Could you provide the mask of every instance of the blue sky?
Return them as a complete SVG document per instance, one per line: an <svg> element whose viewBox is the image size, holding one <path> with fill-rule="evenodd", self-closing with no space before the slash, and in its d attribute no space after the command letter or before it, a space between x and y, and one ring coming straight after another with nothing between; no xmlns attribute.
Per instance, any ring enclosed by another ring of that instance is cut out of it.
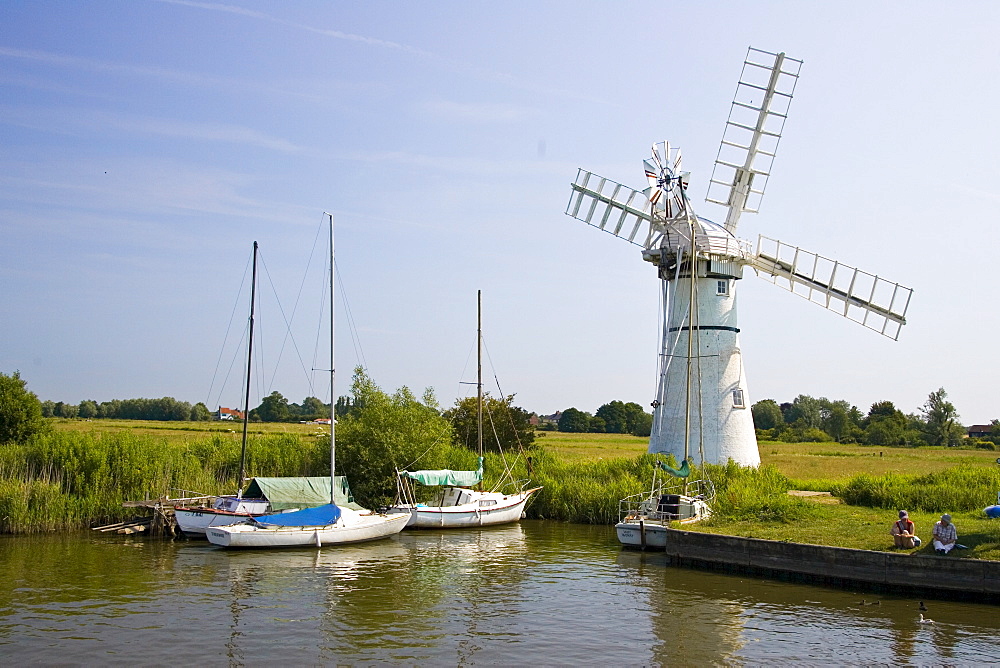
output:
<svg viewBox="0 0 1000 668"><path fill-rule="evenodd" d="M56 401L166 396L227 406L240 403L237 338L246 306L239 294L253 240L260 242L269 285L288 317L304 284L291 326L300 353L281 347L286 327L277 307L261 300L263 365L253 401L275 389L293 401L325 391L308 380L320 329L321 277L303 278L325 210L336 215L338 266L368 370L384 389L432 387L448 406L474 375L475 291L483 289L486 346L502 388L527 409L547 414L573 405L589 412L613 398L648 405L655 393L658 280L637 249L562 214L578 166L642 189L642 164L655 140L682 146L698 214L720 221L722 210L702 201L747 46L785 53L805 63L760 214L743 216L738 235L754 241L760 232L915 288L901 340L893 342L766 283L749 272L739 286L741 334L751 401L807 394L868 405L887 398L909 413L943 385L967 425L1000 417L989 390L998 369L993 345L1000 323L992 292L998 235L998 82L1000 6L988 3L600 3L64 2L7 2L0 14L0 372L19 370L39 397ZM348 391L351 368L361 360L338 313L338 395Z"/></svg>

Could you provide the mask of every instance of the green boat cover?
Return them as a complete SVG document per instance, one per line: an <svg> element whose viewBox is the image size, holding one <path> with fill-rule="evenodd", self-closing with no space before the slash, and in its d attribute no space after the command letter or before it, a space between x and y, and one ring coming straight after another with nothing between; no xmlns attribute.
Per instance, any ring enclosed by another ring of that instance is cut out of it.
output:
<svg viewBox="0 0 1000 668"><path fill-rule="evenodd" d="M658 462L661 469L672 476L680 478L687 478L690 474L690 467L688 462L685 458L682 462L679 469L675 469L664 463Z"/></svg>
<svg viewBox="0 0 1000 668"><path fill-rule="evenodd" d="M473 486L482 480L484 471L483 465L484 457L478 457L478 471L429 470L411 471L401 471L400 473L425 485Z"/></svg>
<svg viewBox="0 0 1000 668"><path fill-rule="evenodd" d="M295 508L316 507L331 503L331 481L329 476L318 476L316 477L254 477L244 493L243 498L266 498L274 511ZM353 499L346 476L336 476L336 492L335 501L337 505L357 510L361 508Z"/></svg>

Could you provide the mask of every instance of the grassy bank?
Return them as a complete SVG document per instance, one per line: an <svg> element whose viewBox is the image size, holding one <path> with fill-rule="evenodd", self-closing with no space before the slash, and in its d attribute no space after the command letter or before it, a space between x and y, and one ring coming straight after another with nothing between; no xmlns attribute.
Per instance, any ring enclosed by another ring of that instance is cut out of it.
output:
<svg viewBox="0 0 1000 668"><path fill-rule="evenodd" d="M1000 525L984 518L982 508L995 502L1000 486L1000 469L993 451L950 448L887 448L829 443L762 443L760 447L763 465L754 471L733 466L707 468L718 490L714 518L691 529L744 536L880 550L892 549L888 530L899 508L908 508L928 551L931 527L942 511L953 514L962 543L970 547L959 555L1000 560ZM122 501L169 495L231 493L234 489L240 449L240 424L218 423L56 420L54 432L25 445L9 446L0 453L0 532L31 532L83 527L129 517ZM649 488L655 457L646 454L646 440L631 435L543 433L530 463L518 461L514 476L544 487L527 510L530 517L609 525L618 519L618 500ZM327 436L314 425L258 424L250 427L249 475L272 476L329 475ZM504 468L498 455L488 455L486 465L488 485ZM475 456L466 451L454 452L452 468L472 468ZM813 497L788 494L789 490L814 490L827 493Z"/></svg>

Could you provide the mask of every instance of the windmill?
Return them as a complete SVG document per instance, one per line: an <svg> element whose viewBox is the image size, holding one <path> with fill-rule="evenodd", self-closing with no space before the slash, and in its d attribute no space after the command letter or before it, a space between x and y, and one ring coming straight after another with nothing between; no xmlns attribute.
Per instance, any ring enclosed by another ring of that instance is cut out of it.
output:
<svg viewBox="0 0 1000 668"><path fill-rule="evenodd" d="M734 236L741 214L758 212L802 64L800 60L752 48L748 50L705 200L728 208L723 225L696 215L687 194L689 174L681 170L681 151L665 142L653 145L652 158L643 162L649 186L641 192L582 169L577 172L566 214L641 247L643 260L656 265L661 283L662 327L658 382L649 452L672 453L679 460L697 446L704 462L724 464L729 460L756 467L760 461L750 407L737 321L736 285L748 265L759 276L896 341L912 294L910 288L783 242L759 235L756 246Z"/></svg>

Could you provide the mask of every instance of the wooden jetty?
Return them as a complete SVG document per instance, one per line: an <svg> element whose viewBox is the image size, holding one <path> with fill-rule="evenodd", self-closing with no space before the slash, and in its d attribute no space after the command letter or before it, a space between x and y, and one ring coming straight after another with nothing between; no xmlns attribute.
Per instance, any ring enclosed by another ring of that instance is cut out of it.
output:
<svg viewBox="0 0 1000 668"><path fill-rule="evenodd" d="M174 511L176 506L189 507L202 507L210 505L215 497L211 496L198 496L194 497L177 498L163 497L138 501L128 501L122 504L125 508L142 508L149 514L129 520L92 528L96 531L107 532L114 532L120 534L131 534L144 533L152 536L163 537L172 537L182 535L175 518Z"/></svg>

